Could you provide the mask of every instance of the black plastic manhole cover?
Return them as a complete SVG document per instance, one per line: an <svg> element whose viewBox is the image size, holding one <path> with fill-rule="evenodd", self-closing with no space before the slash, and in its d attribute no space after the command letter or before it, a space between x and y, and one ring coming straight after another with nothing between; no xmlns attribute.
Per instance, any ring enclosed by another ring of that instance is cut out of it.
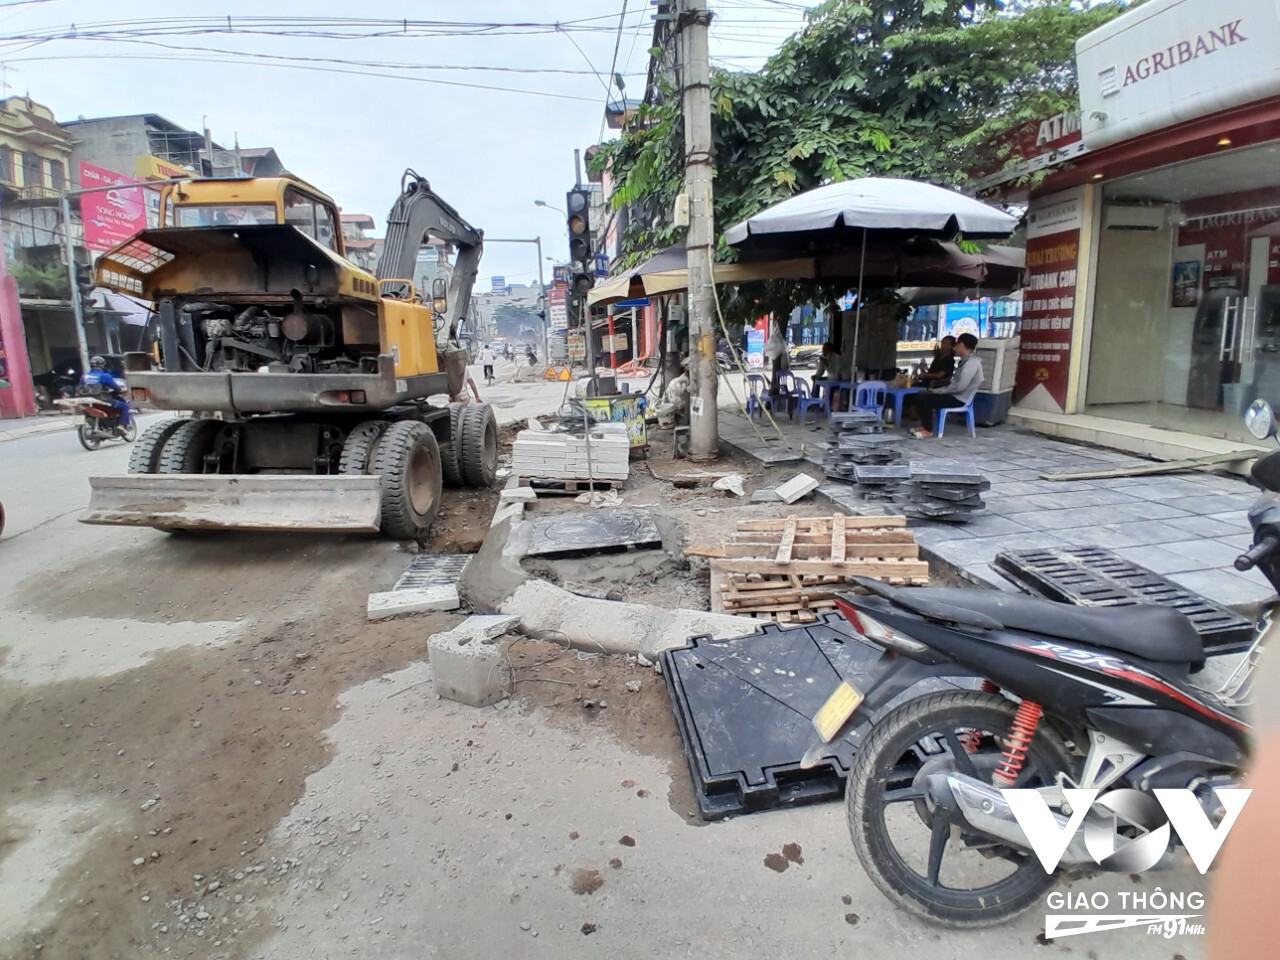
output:
<svg viewBox="0 0 1280 960"><path fill-rule="evenodd" d="M594 511L542 518L534 521L527 555L547 557L576 555L594 552L661 547L661 535L651 514L646 511L603 509Z"/></svg>

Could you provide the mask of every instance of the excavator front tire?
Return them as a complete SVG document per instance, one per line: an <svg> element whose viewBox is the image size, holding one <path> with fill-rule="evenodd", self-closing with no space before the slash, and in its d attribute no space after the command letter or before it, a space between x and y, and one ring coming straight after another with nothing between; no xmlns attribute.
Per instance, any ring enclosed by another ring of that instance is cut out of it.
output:
<svg viewBox="0 0 1280 960"><path fill-rule="evenodd" d="M482 489L490 487L495 482L498 460L498 432L496 418L489 404L469 404L460 415L460 444L459 448L463 477L467 486Z"/></svg>
<svg viewBox="0 0 1280 960"><path fill-rule="evenodd" d="M204 458L211 450L218 431L222 425L220 421L212 420L190 419L180 421L161 449L155 472L163 474L204 474Z"/></svg>
<svg viewBox="0 0 1280 960"><path fill-rule="evenodd" d="M407 420L394 423L384 432L374 451L372 473L380 476L382 481L381 512L382 531L389 538L404 540L426 538L439 511L442 497L443 477L440 450L434 433L429 425L419 421Z"/></svg>
<svg viewBox="0 0 1280 960"><path fill-rule="evenodd" d="M368 475L377 442L390 425L390 421L380 420L372 420L360 423L349 432L343 445L339 465L339 473L345 475Z"/></svg>
<svg viewBox="0 0 1280 960"><path fill-rule="evenodd" d="M132 474L151 474L157 472L162 451L167 442L184 421L177 419L151 425L141 436L131 451L128 470Z"/></svg>
<svg viewBox="0 0 1280 960"><path fill-rule="evenodd" d="M465 485L459 453L461 444L460 438L461 418L469 404L460 402L452 402L448 404L449 414L449 423L448 440L439 442L443 472L443 479L445 486L456 488Z"/></svg>

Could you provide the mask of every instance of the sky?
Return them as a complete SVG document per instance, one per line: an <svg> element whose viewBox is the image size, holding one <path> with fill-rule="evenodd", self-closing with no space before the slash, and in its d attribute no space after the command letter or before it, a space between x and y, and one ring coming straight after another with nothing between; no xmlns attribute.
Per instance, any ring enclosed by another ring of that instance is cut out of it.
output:
<svg viewBox="0 0 1280 960"><path fill-rule="evenodd" d="M381 226L406 168L412 168L488 238L542 238L545 257L568 259L562 214L533 205L536 199L560 208L574 180L573 151L616 136L602 124L610 73L622 73L628 97L643 97L655 11L648 0L512 0L276 0L200 0L182 5L166 0L0 0L0 89L6 95L27 95L51 108L59 121L155 112L193 131L206 119L214 140L223 146L274 147L289 170L333 196L345 212L371 214ZM803 12L814 0L710 0L712 66L756 70L784 39L803 25ZM477 289L489 289L489 276L500 275L517 284L537 281L537 258L533 245L489 243L485 247Z"/></svg>

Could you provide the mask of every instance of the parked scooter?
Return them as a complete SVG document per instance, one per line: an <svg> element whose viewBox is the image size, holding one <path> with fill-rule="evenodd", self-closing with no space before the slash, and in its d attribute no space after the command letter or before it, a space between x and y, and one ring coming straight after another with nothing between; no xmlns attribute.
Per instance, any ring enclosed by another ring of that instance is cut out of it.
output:
<svg viewBox="0 0 1280 960"><path fill-rule="evenodd" d="M1232 674L1214 691L1199 683L1207 652L1191 621L1172 608L1149 605L1087 609L1024 595L977 589L897 589L866 579L858 581L871 595L841 594L837 607L863 641L878 652L864 671L842 683L813 721L822 737L805 759L812 763L831 742L852 734L860 745L846 791L847 818L857 856L873 882L896 905L920 918L956 928L997 925L1038 903L1063 871L1069 876L1100 869L1132 872L1177 864L1187 830L1166 831L1140 851L1114 855L1143 833L1134 826L1166 824L1163 789L1191 799L1182 816L1198 818L1206 831L1240 812L1242 793L1218 791L1238 785L1250 734L1243 716L1260 652L1280 628L1280 601L1273 601L1259 620L1253 644ZM1239 571L1257 567L1280 591L1280 456L1280 449L1256 459L1251 480L1264 491L1249 512L1254 545L1234 563ZM1028 838L1015 807L1028 817L1026 802L1065 848L1056 866ZM1260 439L1277 435L1276 419L1266 401L1257 401L1245 416L1249 430ZM1123 790L1123 807L1105 818L1096 814L1097 791ZM934 692L914 697L909 691L930 679ZM1010 787L1039 794L1007 794ZM1070 796L1072 788L1095 792Z"/></svg>
<svg viewBox="0 0 1280 960"><path fill-rule="evenodd" d="M76 419L78 439L82 446L89 451L96 450L104 441L117 440L132 443L137 437L136 411L132 411L129 424L121 427L120 414L106 399L90 396L64 398L56 401L58 406L70 410Z"/></svg>

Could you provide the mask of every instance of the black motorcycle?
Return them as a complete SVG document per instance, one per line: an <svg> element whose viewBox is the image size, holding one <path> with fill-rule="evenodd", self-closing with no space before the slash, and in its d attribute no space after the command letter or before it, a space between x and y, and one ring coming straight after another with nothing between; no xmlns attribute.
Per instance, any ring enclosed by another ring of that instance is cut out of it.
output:
<svg viewBox="0 0 1280 960"><path fill-rule="evenodd" d="M1213 691L1198 682L1207 654L1192 623L1175 609L1150 605L1101 608L1078 607L1029 596L978 589L896 589L872 580L858 581L870 595L843 594L836 605L869 650L857 676L846 678L813 721L821 737L805 760L815 763L829 743L849 736L859 747L846 790L847 818L857 856L874 883L892 902L918 917L956 928L996 925L1036 904L1065 870L1068 876L1101 869L1134 872L1173 865L1189 853L1203 873L1205 852L1189 839L1201 830L1181 829L1172 814L1228 830L1248 794L1236 790L1248 750L1249 728L1243 717L1260 651L1280 627L1280 602L1273 602L1259 620L1254 642L1230 677ZM1264 491L1250 511L1254 546L1235 561L1241 571L1257 566L1280 591L1280 454L1280 449L1256 459L1251 480ZM1042 810L1041 821L1065 845L1056 861L1030 839L1023 820ZM1276 435L1271 407L1258 400L1245 420L1259 438ZM1142 849L1130 846L1144 824L1175 823Z"/></svg>

